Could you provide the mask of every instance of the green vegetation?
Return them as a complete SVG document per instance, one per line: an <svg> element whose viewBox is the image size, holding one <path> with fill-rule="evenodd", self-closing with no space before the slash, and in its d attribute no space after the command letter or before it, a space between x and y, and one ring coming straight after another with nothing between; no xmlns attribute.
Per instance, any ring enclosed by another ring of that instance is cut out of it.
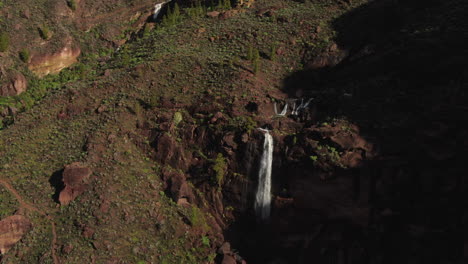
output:
<svg viewBox="0 0 468 264"><path fill-rule="evenodd" d="M22 49L19 53L19 57L23 62L28 63L30 58L30 55L29 50L25 49Z"/></svg>
<svg viewBox="0 0 468 264"><path fill-rule="evenodd" d="M252 62L253 66L253 70L254 74L257 74L259 72L260 66L260 55L258 49L256 49L253 51Z"/></svg>
<svg viewBox="0 0 468 264"><path fill-rule="evenodd" d="M190 215L189 219L191 224L194 228L197 228L203 230L208 230L209 228L206 222L206 221L205 217L203 213L198 207L194 206L192 206L190 210Z"/></svg>
<svg viewBox="0 0 468 264"><path fill-rule="evenodd" d="M77 5L76 0L67 0L67 4L70 9L74 11L77 9Z"/></svg>
<svg viewBox="0 0 468 264"><path fill-rule="evenodd" d="M175 127L177 127L179 123L183 120L183 117L181 113L179 112L175 112L173 118L173 123Z"/></svg>
<svg viewBox="0 0 468 264"><path fill-rule="evenodd" d="M215 174L213 180L216 185L220 188L224 180L224 176L226 175L227 171L227 162L225 157L220 153L218 153L217 157L213 161L213 163L212 168Z"/></svg>
<svg viewBox="0 0 468 264"><path fill-rule="evenodd" d="M202 236L202 244L206 247L210 247L210 241L209 237L205 236Z"/></svg>
<svg viewBox="0 0 468 264"><path fill-rule="evenodd" d="M231 0L219 0L217 7L217 8L222 9L230 9L232 8L231 4Z"/></svg>
<svg viewBox="0 0 468 264"><path fill-rule="evenodd" d="M0 202L1 200L0 207L0 219L2 219L13 214L17 209L18 205L18 203L16 200L7 190L0 186Z"/></svg>
<svg viewBox="0 0 468 264"><path fill-rule="evenodd" d="M193 19L194 18L201 17L205 15L207 11L206 7L202 5L200 1L197 1L194 6L193 2L190 8L188 8L184 9L188 17Z"/></svg>
<svg viewBox="0 0 468 264"><path fill-rule="evenodd" d="M252 61L254 56L254 49L252 45L250 45L248 49L247 56L246 55L247 60Z"/></svg>
<svg viewBox="0 0 468 264"><path fill-rule="evenodd" d="M277 48L276 44L273 44L271 47L270 52L270 56L269 56L271 61L275 61L276 60Z"/></svg>
<svg viewBox="0 0 468 264"><path fill-rule="evenodd" d="M38 26L38 31L41 38L45 40L49 40L52 36L52 33L50 29L47 25L44 24L43 26L39 27Z"/></svg>
<svg viewBox="0 0 468 264"><path fill-rule="evenodd" d="M180 11L179 5L176 3L175 3L173 8L171 9L170 5L167 5L167 11L165 15L164 15L161 23L162 27L174 26L175 25L181 21L182 17Z"/></svg>
<svg viewBox="0 0 468 264"><path fill-rule="evenodd" d="M9 45L9 41L10 41L8 34L6 32L0 31L0 52L4 52L8 49Z"/></svg>

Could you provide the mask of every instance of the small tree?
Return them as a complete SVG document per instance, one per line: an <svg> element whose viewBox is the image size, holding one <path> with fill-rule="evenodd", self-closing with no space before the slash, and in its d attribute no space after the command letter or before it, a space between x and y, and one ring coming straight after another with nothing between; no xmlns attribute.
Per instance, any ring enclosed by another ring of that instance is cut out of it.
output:
<svg viewBox="0 0 468 264"><path fill-rule="evenodd" d="M224 7L226 9L231 9L232 8L231 4L231 0L224 0L223 8Z"/></svg>
<svg viewBox="0 0 468 264"><path fill-rule="evenodd" d="M175 20L178 20L180 16L180 9L178 3L177 5L177 1L174 5L173 15Z"/></svg>
<svg viewBox="0 0 468 264"><path fill-rule="evenodd" d="M254 74L257 74L259 70L260 66L260 55L258 50L256 49L255 48L253 55L252 64L253 62L253 70Z"/></svg>
<svg viewBox="0 0 468 264"><path fill-rule="evenodd" d="M42 39L47 40L49 40L51 37L51 32L48 26L47 25L43 25L43 26L38 28L39 33Z"/></svg>
<svg viewBox="0 0 468 264"><path fill-rule="evenodd" d="M276 59L276 57L277 49L275 44L274 43L271 47L270 54L270 59L271 61L275 61Z"/></svg>
<svg viewBox="0 0 468 264"><path fill-rule="evenodd" d="M30 56L29 50L25 49L22 49L19 53L19 57L22 61L26 63L29 62Z"/></svg>
<svg viewBox="0 0 468 264"><path fill-rule="evenodd" d="M250 45L248 49L247 58L247 60L252 61L253 61L253 56L254 50L252 45Z"/></svg>
<svg viewBox="0 0 468 264"><path fill-rule="evenodd" d="M0 32L0 52L4 52L8 49L9 45L9 38L8 34L4 32Z"/></svg>
<svg viewBox="0 0 468 264"><path fill-rule="evenodd" d="M75 0L67 0L67 4L70 9L74 11L77 9L77 4Z"/></svg>

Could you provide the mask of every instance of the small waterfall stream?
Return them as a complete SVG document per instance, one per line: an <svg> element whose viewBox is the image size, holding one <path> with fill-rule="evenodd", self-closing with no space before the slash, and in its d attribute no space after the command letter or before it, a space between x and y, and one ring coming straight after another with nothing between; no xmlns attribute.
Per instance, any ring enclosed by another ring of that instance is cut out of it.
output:
<svg viewBox="0 0 468 264"><path fill-rule="evenodd" d="M263 152L261 157L259 173L259 178L258 187L255 199L255 203L254 206L258 216L263 220L267 220L270 216L271 204L271 174L272 170L273 150L273 137L270 135L269 130L263 129L259 129L264 132L265 137L263 147Z"/></svg>

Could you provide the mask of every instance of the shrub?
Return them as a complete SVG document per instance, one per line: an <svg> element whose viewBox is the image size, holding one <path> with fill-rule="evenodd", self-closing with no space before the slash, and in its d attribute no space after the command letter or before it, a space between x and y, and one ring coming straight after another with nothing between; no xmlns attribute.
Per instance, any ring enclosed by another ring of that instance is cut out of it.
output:
<svg viewBox="0 0 468 264"><path fill-rule="evenodd" d="M145 24L142 35L142 37L147 37L150 33L151 29L151 25L147 23L148 24Z"/></svg>
<svg viewBox="0 0 468 264"><path fill-rule="evenodd" d="M174 126L177 126L183 119L182 114L179 112L175 112L174 115L173 120Z"/></svg>
<svg viewBox="0 0 468 264"><path fill-rule="evenodd" d="M174 5L173 15L176 20L180 17L180 9L178 4L176 2Z"/></svg>
<svg viewBox="0 0 468 264"><path fill-rule="evenodd" d="M248 49L247 58L247 60L252 61L253 59L253 57L254 49L252 45L250 45Z"/></svg>
<svg viewBox="0 0 468 264"><path fill-rule="evenodd" d="M74 11L77 9L77 4L75 0L67 0L67 4L70 9Z"/></svg>
<svg viewBox="0 0 468 264"><path fill-rule="evenodd" d="M193 5L189 8L188 8L185 10L188 16L191 18L199 17L203 16L206 12L204 5L203 7L200 1L197 1L195 5L191 4Z"/></svg>
<svg viewBox="0 0 468 264"><path fill-rule="evenodd" d="M221 186L224 180L224 177L226 173L227 169L227 165L226 160L222 154L220 153L219 152L215 160L212 168L215 173L215 176L214 181L218 187L222 187Z"/></svg>
<svg viewBox="0 0 468 264"><path fill-rule="evenodd" d="M231 4L231 0L219 0L217 8L224 9L230 9L232 8Z"/></svg>
<svg viewBox="0 0 468 264"><path fill-rule="evenodd" d="M25 49L22 49L19 53L19 57L22 61L26 63L29 62L30 56L29 50Z"/></svg>
<svg viewBox="0 0 468 264"><path fill-rule="evenodd" d="M271 61L275 61L276 60L276 56L277 50L276 45L273 44L271 47L270 54L270 59Z"/></svg>
<svg viewBox="0 0 468 264"><path fill-rule="evenodd" d="M9 38L8 34L4 32L0 32L0 52L4 52L8 49L9 45Z"/></svg>
<svg viewBox="0 0 468 264"><path fill-rule="evenodd" d="M38 28L39 33L41 38L45 40L49 40L51 37L51 32L48 26L47 25L43 25L43 26Z"/></svg>
<svg viewBox="0 0 468 264"><path fill-rule="evenodd" d="M209 237L205 236L202 236L202 244L206 247L210 247L210 241Z"/></svg>
<svg viewBox="0 0 468 264"><path fill-rule="evenodd" d="M256 50L258 49L254 50L252 61L253 65L253 71L256 75L258 73L260 66L260 55L258 50Z"/></svg>
<svg viewBox="0 0 468 264"><path fill-rule="evenodd" d="M190 214L190 221L191 225L195 228L199 228L203 230L207 230L208 228L203 212L197 207L193 205L192 206Z"/></svg>

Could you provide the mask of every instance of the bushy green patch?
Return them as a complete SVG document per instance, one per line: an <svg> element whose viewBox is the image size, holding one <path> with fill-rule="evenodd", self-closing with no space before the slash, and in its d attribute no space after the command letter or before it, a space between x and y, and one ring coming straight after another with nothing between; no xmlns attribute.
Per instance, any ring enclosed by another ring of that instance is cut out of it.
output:
<svg viewBox="0 0 468 264"><path fill-rule="evenodd" d="M14 197L4 188L0 186L0 220L6 217L14 214L14 213L18 208L18 203Z"/></svg>
<svg viewBox="0 0 468 264"><path fill-rule="evenodd" d="M174 126L178 126L178 125L183 119L183 117L181 113L179 112L175 112L173 118L173 122Z"/></svg>
<svg viewBox="0 0 468 264"><path fill-rule="evenodd" d="M1 31L0 34L0 52L4 52L8 49L9 45L9 41L10 41L8 34L5 32Z"/></svg>
<svg viewBox="0 0 468 264"><path fill-rule="evenodd" d="M40 27L38 27L38 31L41 38L45 40L49 40L51 38L52 34L51 30L50 29L47 25L46 26L45 24Z"/></svg>
<svg viewBox="0 0 468 264"><path fill-rule="evenodd" d="M227 172L227 165L226 158L220 153L219 152L217 156L213 161L213 163L212 168L215 174L213 180L216 185L220 188L224 180L224 177Z"/></svg>
<svg viewBox="0 0 468 264"><path fill-rule="evenodd" d="M190 210L189 215L190 218L189 219L191 224L194 228L198 228L205 231L209 229L208 225L207 225L204 213L197 207L193 205Z"/></svg>
<svg viewBox="0 0 468 264"><path fill-rule="evenodd" d="M77 5L76 0L67 0L67 4L70 9L74 11L77 9Z"/></svg>
<svg viewBox="0 0 468 264"><path fill-rule="evenodd" d="M28 63L30 58L30 53L28 49L23 49L19 52L19 56L20 60L26 63Z"/></svg>

